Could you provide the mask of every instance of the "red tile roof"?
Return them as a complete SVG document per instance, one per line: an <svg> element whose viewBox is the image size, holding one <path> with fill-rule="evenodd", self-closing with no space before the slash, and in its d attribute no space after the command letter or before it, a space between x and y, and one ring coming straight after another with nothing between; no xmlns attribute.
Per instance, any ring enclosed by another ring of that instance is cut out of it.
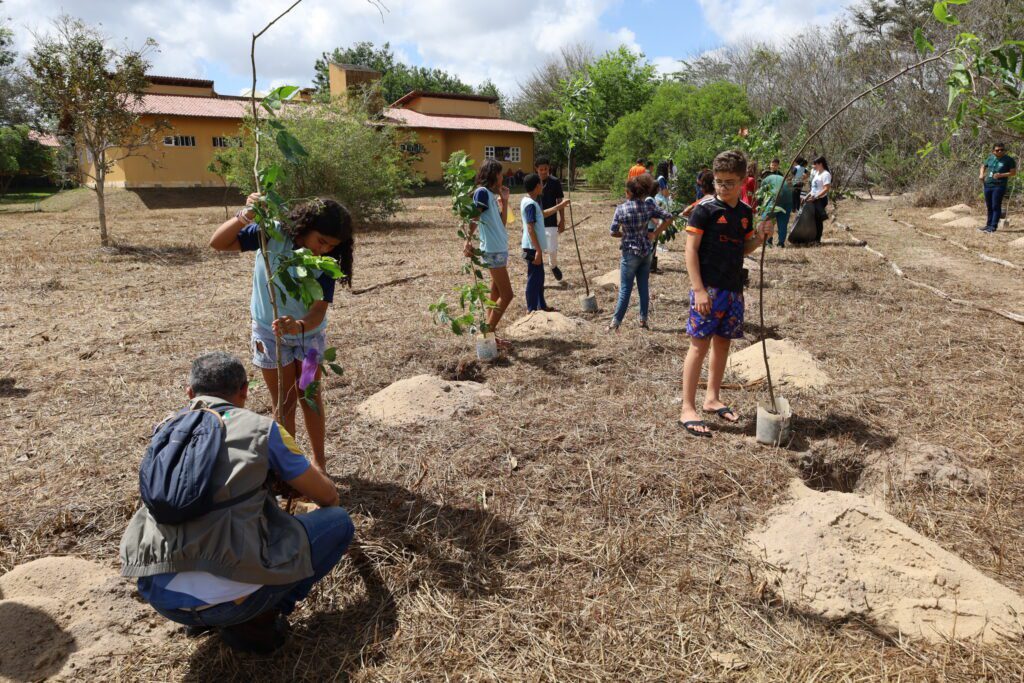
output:
<svg viewBox="0 0 1024 683"><path fill-rule="evenodd" d="M45 147L60 147L60 142L58 138L52 134L31 130L29 133L29 139L34 141Z"/></svg>
<svg viewBox="0 0 1024 683"><path fill-rule="evenodd" d="M537 133L536 129L519 123L503 119L478 117L430 115L411 110L391 107L384 110L385 120L404 127L442 129L449 130L466 130L500 132L531 133Z"/></svg>
<svg viewBox="0 0 1024 683"><path fill-rule="evenodd" d="M144 94L139 110L139 114L145 114L210 118L242 119L248 110L249 104L248 98L210 97L156 94Z"/></svg>

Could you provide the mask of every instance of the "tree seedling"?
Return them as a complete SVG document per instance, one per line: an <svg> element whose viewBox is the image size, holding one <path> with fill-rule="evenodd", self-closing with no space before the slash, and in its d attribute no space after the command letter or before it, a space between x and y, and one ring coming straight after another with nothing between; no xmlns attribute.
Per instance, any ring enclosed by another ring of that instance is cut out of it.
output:
<svg viewBox="0 0 1024 683"><path fill-rule="evenodd" d="M478 247L478 236L473 233L474 247L472 254L462 268L464 274L471 277L471 282L456 288L461 314L454 310L443 295L437 302L430 305L429 309L435 322L448 327L456 336L468 332L484 335L489 331L486 312L497 304L489 298L490 288L483 279L482 251ZM472 199L475 183L474 161L463 151L454 152L444 166L444 184L451 197L453 214L459 219L458 237L464 241L468 236L469 225L478 218L479 212Z"/></svg>
<svg viewBox="0 0 1024 683"><path fill-rule="evenodd" d="M290 296L308 306L323 298L323 291L312 271L321 271L336 279L344 276L335 258L315 255L308 249L296 249L291 256L281 259L273 272L268 251L269 239L283 241L285 237L278 226L289 224L289 202L277 192L275 186L285 174L280 164L261 165L262 133L260 122L260 108L267 114L266 122L282 155L291 163L299 163L309 154L280 118L286 103L299 92L298 86L281 86L271 91L257 104L256 90L257 78L255 54L257 40L279 20L302 1L298 0L252 37L251 46L252 87L250 95L251 120L249 133L255 148L253 174L256 190L262 198L253 208L259 231L262 260L267 280L267 287L274 319L279 319L278 294L284 302ZM325 349L322 359L307 357L303 362L304 375L308 366L313 366L312 379L301 386L303 402L317 410L315 398L320 382L315 380L316 369L326 372L327 367L340 376L342 369L336 362L336 348ZM275 332L275 357L278 378L276 410L278 420L285 398L281 356L281 335Z"/></svg>

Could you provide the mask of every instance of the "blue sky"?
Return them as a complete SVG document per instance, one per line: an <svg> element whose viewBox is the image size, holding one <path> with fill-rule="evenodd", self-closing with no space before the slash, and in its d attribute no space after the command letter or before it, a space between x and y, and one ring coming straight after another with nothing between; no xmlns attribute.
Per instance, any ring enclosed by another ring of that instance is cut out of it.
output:
<svg viewBox="0 0 1024 683"><path fill-rule="evenodd" d="M837 17L848 0L683 0L546 0L530 5L512 2L482 3L477 0L383 0L389 9L383 20L377 10L362 0L307 0L271 30L258 46L259 89L289 83L308 86L319 53L365 39L380 44L388 40L401 58L410 63L442 68L475 85L489 78L511 94L534 67L567 45L585 41L598 52L624 44L645 54L660 67L671 72L673 61L733 42L755 39L779 40L812 24L826 23ZM31 49L34 34L47 32L51 20L63 11L97 25L116 42L139 46L148 36L157 40L161 50L152 56L153 73L214 79L218 92L237 95L249 87L248 36L290 3L284 0L6 0L0 7L16 31L16 45L23 53Z"/></svg>

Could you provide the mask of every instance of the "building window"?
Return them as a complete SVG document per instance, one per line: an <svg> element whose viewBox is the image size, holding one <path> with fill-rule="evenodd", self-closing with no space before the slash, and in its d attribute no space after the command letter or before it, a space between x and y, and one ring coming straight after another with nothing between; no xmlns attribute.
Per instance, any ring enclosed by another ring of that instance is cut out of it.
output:
<svg viewBox="0 0 1024 683"><path fill-rule="evenodd" d="M505 162L517 163L521 162L521 147L507 147L485 146L485 159L494 159Z"/></svg>
<svg viewBox="0 0 1024 683"><path fill-rule="evenodd" d="M213 147L218 148L224 148L233 146L230 139L224 136L217 136L212 138Z"/></svg>
<svg viewBox="0 0 1024 683"><path fill-rule="evenodd" d="M419 155L425 153L426 149L422 144L418 143L403 143L399 146L401 151L410 154L414 154Z"/></svg>
<svg viewBox="0 0 1024 683"><path fill-rule="evenodd" d="M176 135L174 136L165 136L163 142L165 146L184 147L196 147L195 136L182 136Z"/></svg>

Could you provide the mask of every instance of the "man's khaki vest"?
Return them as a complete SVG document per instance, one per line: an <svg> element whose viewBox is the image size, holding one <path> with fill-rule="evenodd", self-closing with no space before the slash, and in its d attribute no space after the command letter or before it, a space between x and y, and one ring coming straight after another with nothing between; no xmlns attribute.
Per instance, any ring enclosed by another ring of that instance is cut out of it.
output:
<svg viewBox="0 0 1024 683"><path fill-rule="evenodd" d="M179 525L159 525L144 506L135 514L121 540L120 555L123 577L143 577L172 572L204 571L227 579L254 584L279 585L299 581L312 576L309 542L303 526L293 517L280 509L269 489L260 492L226 509L213 511ZM223 414L226 431L226 448L214 469L213 480L217 488L212 502L223 502L263 486L269 474L268 437L273 421L248 410L232 407ZM231 407L229 403L220 398L204 396L191 401L192 409L200 402L211 409Z"/></svg>

